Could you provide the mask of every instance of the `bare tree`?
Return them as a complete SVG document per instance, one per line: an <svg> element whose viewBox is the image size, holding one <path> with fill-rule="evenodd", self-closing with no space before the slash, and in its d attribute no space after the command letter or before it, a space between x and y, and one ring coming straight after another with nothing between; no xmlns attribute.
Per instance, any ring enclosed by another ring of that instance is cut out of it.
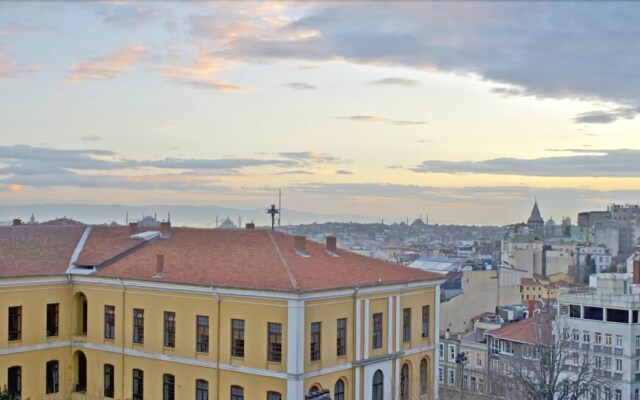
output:
<svg viewBox="0 0 640 400"><path fill-rule="evenodd" d="M513 356L506 362L507 372L510 378L507 383L520 398L527 400L577 400L591 391L598 390L611 380L605 378L596 361L596 356L588 343L581 346L573 337L570 327L561 319L554 321L552 313L545 312L534 317L526 326L530 330L529 335L531 339L514 347Z"/></svg>

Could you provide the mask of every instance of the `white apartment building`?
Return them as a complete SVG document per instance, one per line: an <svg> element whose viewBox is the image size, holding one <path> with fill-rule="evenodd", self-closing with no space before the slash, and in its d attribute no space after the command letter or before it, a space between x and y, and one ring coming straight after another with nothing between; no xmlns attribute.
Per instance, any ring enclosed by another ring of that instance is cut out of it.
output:
<svg viewBox="0 0 640 400"><path fill-rule="evenodd" d="M630 281L627 274L599 274L597 278L597 289L586 291L561 293L558 297L558 305L562 311L558 321L569 329L571 344L577 353L589 351L594 357L595 367L601 370L603 378L612 384L597 388L601 399L614 400L640 400L640 323L638 315L640 308L640 282ZM634 267L640 270L640 261Z"/></svg>
<svg viewBox="0 0 640 400"><path fill-rule="evenodd" d="M606 246L602 245L596 246L587 246L578 248L578 256L577 258L578 266L583 267L589 267L589 263L593 260L596 266L596 273L600 273L603 270L609 268L611 264L612 258L611 252Z"/></svg>

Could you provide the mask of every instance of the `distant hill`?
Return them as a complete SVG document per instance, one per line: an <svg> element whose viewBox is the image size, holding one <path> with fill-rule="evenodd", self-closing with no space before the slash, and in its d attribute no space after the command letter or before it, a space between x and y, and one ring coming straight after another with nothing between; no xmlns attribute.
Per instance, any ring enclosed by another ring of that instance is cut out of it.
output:
<svg viewBox="0 0 640 400"><path fill-rule="evenodd" d="M218 222L222 223L228 217L237 226L239 216L243 227L246 222L254 221L257 226L266 226L271 224L271 217L266 214L266 209L241 209L221 207L210 205L172 205L162 204L130 206L126 205L68 204L31 204L29 205L0 205L0 221L10 221L15 218L21 218L24 222L28 221L33 213L37 222L41 222L64 217L90 224L98 224L115 222L119 224L125 224L127 213L130 222L142 219L144 215L156 215L158 220L166 220L170 212L173 226L214 227L218 215ZM320 214L283 209L282 225L332 221L343 222L351 221L364 222L375 222L370 217L358 215L334 214Z"/></svg>

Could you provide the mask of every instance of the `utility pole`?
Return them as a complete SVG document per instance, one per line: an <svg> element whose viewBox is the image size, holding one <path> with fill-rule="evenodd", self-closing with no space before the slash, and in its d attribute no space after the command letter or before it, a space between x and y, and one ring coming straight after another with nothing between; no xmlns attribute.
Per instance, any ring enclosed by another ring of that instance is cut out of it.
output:
<svg viewBox="0 0 640 400"><path fill-rule="evenodd" d="M455 360L456 364L460 367L460 399L463 400L464 396L463 388L464 378L464 368L468 362L466 353L462 352L459 352L456 356Z"/></svg>

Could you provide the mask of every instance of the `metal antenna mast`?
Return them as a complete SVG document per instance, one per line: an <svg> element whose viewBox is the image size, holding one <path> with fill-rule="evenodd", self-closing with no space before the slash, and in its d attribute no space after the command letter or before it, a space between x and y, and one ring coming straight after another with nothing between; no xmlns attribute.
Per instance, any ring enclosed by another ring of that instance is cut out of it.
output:
<svg viewBox="0 0 640 400"><path fill-rule="evenodd" d="M268 209L267 210L267 214L270 214L272 219L272 230L274 230L275 224L275 215L280 213L278 209L276 209L276 206L272 204L270 208Z"/></svg>

